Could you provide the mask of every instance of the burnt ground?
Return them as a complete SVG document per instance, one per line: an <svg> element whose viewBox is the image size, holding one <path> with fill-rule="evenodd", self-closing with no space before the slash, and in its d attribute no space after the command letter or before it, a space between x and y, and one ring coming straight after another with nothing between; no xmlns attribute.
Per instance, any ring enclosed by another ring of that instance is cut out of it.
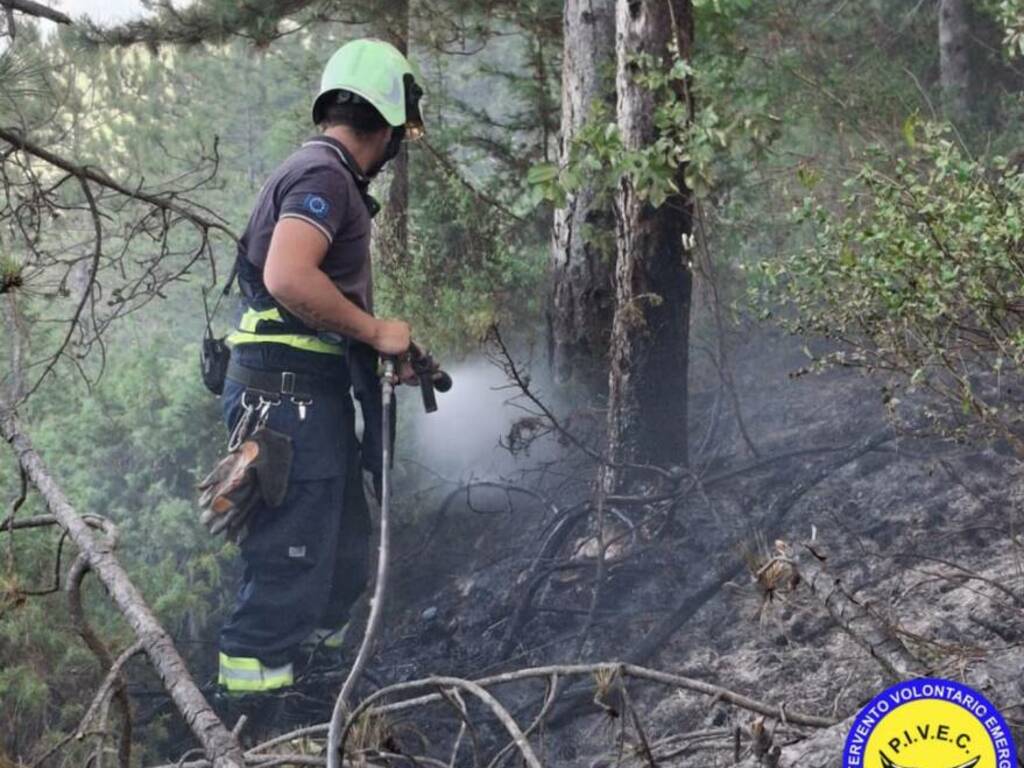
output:
<svg viewBox="0 0 1024 768"><path fill-rule="evenodd" d="M365 688L436 675L475 678L519 668L559 663L625 660L705 681L799 712L843 720L892 682L883 666L836 625L823 605L805 587L784 581L768 592L752 575L780 539L793 545L814 538L830 574L895 632L932 675L960 680L981 690L1000 708L1024 743L1024 705L1024 558L1019 535L1024 466L1006 449L896 434L884 420L877 382L847 372L790 379L801 358L768 353L760 343L747 349L736 380L759 459L747 451L726 407L706 453L693 457L702 483L671 501L606 509L608 548L602 594L591 612L596 565L594 532L572 506L587 496L594 469L584 462L534 460L502 480L544 492L552 505L524 493L487 487L453 491L440 515L441 493L415 497L407 486L396 504L407 522L399 529L386 629ZM629 685L635 720L614 692L604 697L612 713L594 707L594 677L562 681L562 701L553 707L542 737L534 738L545 765L734 765L738 752L748 765L772 764L751 754L761 717L705 696L644 683ZM458 721L451 706L442 703L403 715L418 731L397 729L397 742L448 762ZM763 723L776 745L797 745L783 753L780 765L823 766L841 763L836 744L798 756L807 730L769 718ZM502 701L526 726L544 695L544 680L495 689ZM500 734L492 721L470 705L485 765ZM695 434L704 436L716 397L714 393L692 395ZM473 765L470 747L464 746L455 765ZM576 646L589 617L594 623L581 650ZM546 541L549 557L536 561ZM641 755L645 739L653 759Z"/></svg>

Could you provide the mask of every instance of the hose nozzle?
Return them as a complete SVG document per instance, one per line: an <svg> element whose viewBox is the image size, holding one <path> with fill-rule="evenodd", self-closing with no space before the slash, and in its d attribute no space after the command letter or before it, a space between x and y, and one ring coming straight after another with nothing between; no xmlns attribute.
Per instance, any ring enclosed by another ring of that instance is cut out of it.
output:
<svg viewBox="0 0 1024 768"><path fill-rule="evenodd" d="M449 374L442 370L439 365L430 354L415 344L411 344L409 352L413 370L419 379L424 408L427 413L431 413L437 410L435 391L445 393L451 389L453 382Z"/></svg>

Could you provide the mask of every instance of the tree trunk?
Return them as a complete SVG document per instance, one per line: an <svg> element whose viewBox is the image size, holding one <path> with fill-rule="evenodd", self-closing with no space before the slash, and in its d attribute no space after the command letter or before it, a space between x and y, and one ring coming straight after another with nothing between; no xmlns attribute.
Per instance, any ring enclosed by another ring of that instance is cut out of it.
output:
<svg viewBox="0 0 1024 768"><path fill-rule="evenodd" d="M963 119L968 115L970 106L971 82L969 47L970 30L968 0L939 0L940 81L943 94L943 102L947 115L954 119Z"/></svg>
<svg viewBox="0 0 1024 768"><path fill-rule="evenodd" d="M159 622L108 546L97 539L82 516L74 509L31 444L14 412L0 400L0 434L11 445L19 464L45 500L48 508L67 533L139 639L172 700L196 737L214 768L243 768L244 760L236 738L226 729L195 684L168 634Z"/></svg>
<svg viewBox="0 0 1024 768"><path fill-rule="evenodd" d="M26 384L24 366L27 357L28 337L18 303L17 293L13 289L0 298L8 342L10 347L10 378L6 382L9 390L0 396L8 398L12 402L18 402L23 396L26 390Z"/></svg>
<svg viewBox="0 0 1024 768"><path fill-rule="evenodd" d="M656 209L628 177L623 179L617 192L617 253L615 273L616 300L611 342L611 366L609 384L609 455L614 463L681 465L687 463L687 384L689 321L693 274L682 241L693 230L693 195L685 188L684 169L679 168L674 181L681 192L671 196ZM617 119L622 140L630 151L648 147L659 137L655 124L656 99L649 89L635 81L638 57L653 57L656 66L671 67L676 45L682 58L690 60L693 36L693 10L690 0L617 0ZM625 472L612 472L605 480L606 487L621 486L629 479ZM677 95L689 102L688 89L680 81Z"/></svg>
<svg viewBox="0 0 1024 768"><path fill-rule="evenodd" d="M408 251L409 169L409 156L407 144L403 143L399 153L389 164L390 180L386 205L379 220L377 238L383 266L387 268L397 267L405 261ZM409 0L392 0L385 6L386 11L378 27L379 34L404 54L408 54L410 21Z"/></svg>
<svg viewBox="0 0 1024 768"><path fill-rule="evenodd" d="M607 384L605 358L613 316L612 251L615 223L610 203L599 201L593 187L584 186L569 197L564 208L555 211L552 256L553 288L550 309L551 353L556 380L563 382L575 380L602 390ZM562 112L559 160L563 164L567 161L572 144L597 105L603 103L614 109L614 84L602 70L612 58L615 44L614 0L566 0L563 22L563 49Z"/></svg>

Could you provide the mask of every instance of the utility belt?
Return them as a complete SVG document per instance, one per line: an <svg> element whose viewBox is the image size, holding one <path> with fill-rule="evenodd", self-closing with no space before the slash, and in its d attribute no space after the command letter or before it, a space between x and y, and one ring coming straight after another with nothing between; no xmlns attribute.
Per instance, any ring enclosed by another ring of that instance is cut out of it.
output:
<svg viewBox="0 0 1024 768"><path fill-rule="evenodd" d="M305 327L300 323L283 316L279 308L273 307L265 310L250 308L245 311L239 323L238 329L227 337L227 344L232 347L243 344L266 343L280 344L304 351L339 356L344 356L346 349L346 340L335 334L317 333Z"/></svg>
<svg viewBox="0 0 1024 768"><path fill-rule="evenodd" d="M336 397L347 392L350 385L347 378L287 371L268 371L247 367L232 359L227 370L227 378L261 394L276 397L285 397L300 400L310 401L317 397Z"/></svg>

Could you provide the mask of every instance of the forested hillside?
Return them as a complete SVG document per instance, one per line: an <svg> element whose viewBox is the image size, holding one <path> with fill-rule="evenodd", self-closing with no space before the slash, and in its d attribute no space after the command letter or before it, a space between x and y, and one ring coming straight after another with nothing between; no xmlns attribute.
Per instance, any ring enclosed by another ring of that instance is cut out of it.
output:
<svg viewBox="0 0 1024 768"><path fill-rule="evenodd" d="M64 15L58 1L0 0L0 431L11 448L0 456L0 768L204 766L837 766L855 713L895 681L938 677L972 685L998 706L1020 746L1024 740L1022 500L1024 321L1024 4L1019 0L621 0L155 1L118 27ZM228 450L220 400L204 388L198 361L203 334L227 335L240 316L238 287L224 294L242 232L265 180L316 129L309 116L326 60L347 40L380 37L408 54L423 75L425 137L405 146L369 188L383 206L372 227L376 316L405 319L455 381L426 415L417 392L400 386L386 599L365 672L348 680L371 610L364 596L345 635L344 666L304 681L301 718L253 738L217 698L218 638L242 574L238 547L200 525L197 485Z"/></svg>

